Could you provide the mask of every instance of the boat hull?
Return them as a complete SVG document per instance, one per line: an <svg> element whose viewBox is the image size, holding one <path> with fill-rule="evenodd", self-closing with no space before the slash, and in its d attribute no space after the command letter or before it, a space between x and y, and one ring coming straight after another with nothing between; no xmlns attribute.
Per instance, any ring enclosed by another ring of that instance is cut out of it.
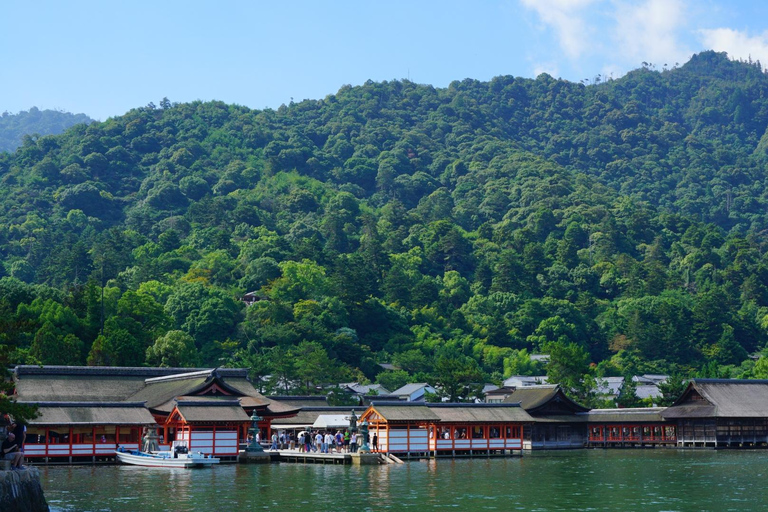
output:
<svg viewBox="0 0 768 512"><path fill-rule="evenodd" d="M184 456L177 458L153 454L148 454L141 452L126 452L116 451L115 454L118 461L125 464L146 467L179 468L183 469L188 468L192 468L209 467L220 462L218 458L205 458L202 456Z"/></svg>

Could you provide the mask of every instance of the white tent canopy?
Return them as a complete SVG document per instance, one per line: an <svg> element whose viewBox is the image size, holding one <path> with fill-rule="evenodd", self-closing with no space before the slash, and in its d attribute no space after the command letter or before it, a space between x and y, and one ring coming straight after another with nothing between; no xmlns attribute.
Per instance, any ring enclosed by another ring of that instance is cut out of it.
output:
<svg viewBox="0 0 768 512"><path fill-rule="evenodd" d="M330 415L319 415L317 419L312 426L315 428L324 429L349 428L349 420L350 416L348 415L328 414Z"/></svg>

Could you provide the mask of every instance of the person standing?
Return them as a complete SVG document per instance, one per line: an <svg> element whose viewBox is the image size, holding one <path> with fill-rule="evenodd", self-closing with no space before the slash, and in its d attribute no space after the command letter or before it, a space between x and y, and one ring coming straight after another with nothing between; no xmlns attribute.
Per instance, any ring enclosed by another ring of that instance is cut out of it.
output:
<svg viewBox="0 0 768 512"><path fill-rule="evenodd" d="M374 452L378 452L378 435L375 433L374 432L372 439L372 444L373 450Z"/></svg>
<svg viewBox="0 0 768 512"><path fill-rule="evenodd" d="M278 449L278 437L276 432L273 432L272 436L271 437L272 444L271 445L270 450L277 451Z"/></svg>
<svg viewBox="0 0 768 512"><path fill-rule="evenodd" d="M357 451L358 442L357 438L358 434L354 433L350 435L350 452L352 453L356 453Z"/></svg>
<svg viewBox="0 0 768 512"><path fill-rule="evenodd" d="M341 453L342 452L343 442L343 436L341 433L341 431L337 431L336 435L335 436L336 449L337 453Z"/></svg>

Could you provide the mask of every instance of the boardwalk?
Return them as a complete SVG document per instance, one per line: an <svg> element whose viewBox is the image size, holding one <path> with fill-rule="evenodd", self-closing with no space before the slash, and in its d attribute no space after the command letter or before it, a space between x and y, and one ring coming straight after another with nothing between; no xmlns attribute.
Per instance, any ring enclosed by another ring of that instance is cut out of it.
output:
<svg viewBox="0 0 768 512"><path fill-rule="evenodd" d="M302 452L294 450L278 450L279 460L282 462L305 463L324 464L351 464L352 455L348 453L328 453L328 454L313 452Z"/></svg>

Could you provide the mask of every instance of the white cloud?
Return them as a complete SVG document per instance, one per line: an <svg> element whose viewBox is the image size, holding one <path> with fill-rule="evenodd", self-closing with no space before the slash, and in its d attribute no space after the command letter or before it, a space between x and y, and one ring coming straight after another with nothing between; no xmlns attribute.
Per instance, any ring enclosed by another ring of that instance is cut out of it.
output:
<svg viewBox="0 0 768 512"><path fill-rule="evenodd" d="M556 63L552 62L545 62L537 64L534 68L533 76L537 78L540 74L544 73L548 74L553 77L559 77L559 69Z"/></svg>
<svg viewBox="0 0 768 512"><path fill-rule="evenodd" d="M520 0L524 6L535 11L539 16L542 22L555 30L562 50L571 58L577 58L583 55L589 47L590 38L593 31L585 18L585 10L592 4L602 0Z"/></svg>
<svg viewBox="0 0 768 512"><path fill-rule="evenodd" d="M622 60L631 62L634 67L643 62L654 63L660 70L664 63L684 62L692 54L680 41L679 36L685 23L686 15L685 5L682 0L645 0L641 2L634 1L616 0L616 24L613 36L618 46L613 51L621 55Z"/></svg>
<svg viewBox="0 0 768 512"><path fill-rule="evenodd" d="M750 36L744 32L726 28L700 30L702 41L707 47L717 51L723 51L727 52L730 58L747 60L751 58L753 61L760 60L764 65L768 63L768 31L755 36Z"/></svg>

